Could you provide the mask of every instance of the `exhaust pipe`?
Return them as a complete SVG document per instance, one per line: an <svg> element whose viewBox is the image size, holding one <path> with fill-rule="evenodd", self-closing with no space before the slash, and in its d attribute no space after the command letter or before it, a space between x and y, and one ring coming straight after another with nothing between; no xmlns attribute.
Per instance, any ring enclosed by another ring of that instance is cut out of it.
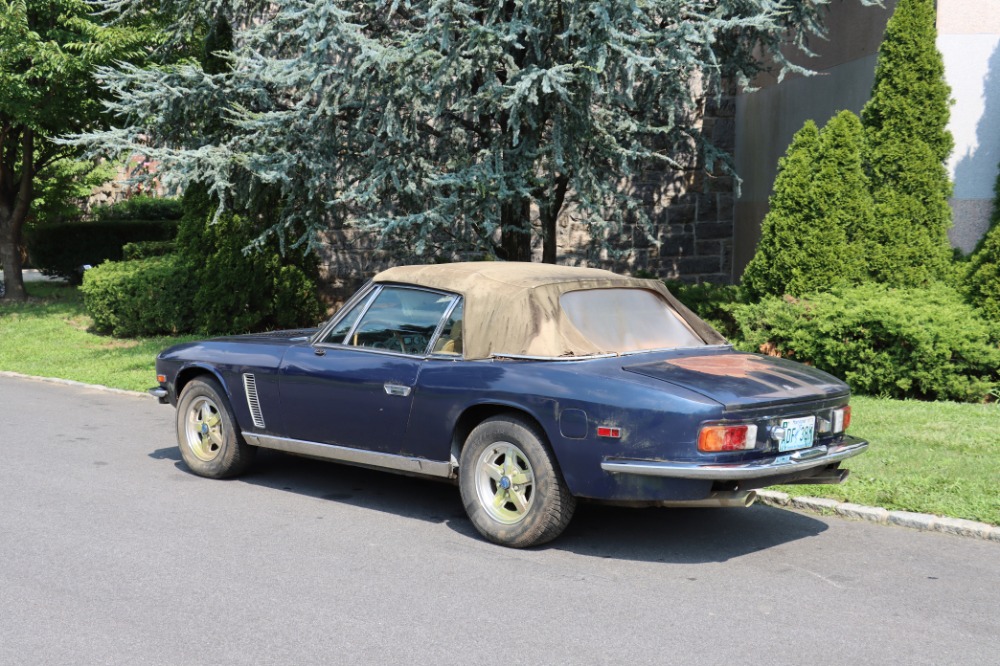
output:
<svg viewBox="0 0 1000 666"><path fill-rule="evenodd" d="M658 506L683 508L687 507L694 508L699 507L714 508L748 507L754 504L757 498L757 491L723 492L713 492L706 498L700 500L680 501L666 501L658 503Z"/></svg>
<svg viewBox="0 0 1000 666"><path fill-rule="evenodd" d="M807 477L793 481L784 482L786 485L799 484L818 485L823 484L830 484L830 485L842 483L850 475L850 470L846 469L829 469L824 470L813 476Z"/></svg>

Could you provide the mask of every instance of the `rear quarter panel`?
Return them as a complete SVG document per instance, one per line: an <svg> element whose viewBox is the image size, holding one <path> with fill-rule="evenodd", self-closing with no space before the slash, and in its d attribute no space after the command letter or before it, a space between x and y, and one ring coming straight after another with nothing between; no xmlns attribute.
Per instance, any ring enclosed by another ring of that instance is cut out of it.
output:
<svg viewBox="0 0 1000 666"><path fill-rule="evenodd" d="M534 361L500 360L473 361L429 360L421 371L408 430L409 454L445 461L449 455L454 428L465 411L484 405L496 405L527 413L542 427L568 485L574 495L606 499L636 499L653 494L659 499L680 499L707 494L709 485L702 481L673 481L666 486L661 480L626 478L601 471L600 461L607 456L658 459L691 457L701 422L720 418L723 406L697 393L622 370L621 358L572 361ZM566 414L573 409L586 415L586 432L568 432ZM605 424L621 428L620 439L598 438L597 427ZM657 483L660 487L655 490L625 487L621 484Z"/></svg>

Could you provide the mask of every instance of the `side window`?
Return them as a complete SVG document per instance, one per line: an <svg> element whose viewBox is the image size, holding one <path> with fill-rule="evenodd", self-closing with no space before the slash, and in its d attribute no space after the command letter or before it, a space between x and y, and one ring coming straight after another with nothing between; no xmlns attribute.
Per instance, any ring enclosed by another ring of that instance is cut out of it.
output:
<svg viewBox="0 0 1000 666"><path fill-rule="evenodd" d="M339 344L344 342L347 335L351 330L363 311L372 298L372 293L356 304L350 311L321 342L331 344Z"/></svg>
<svg viewBox="0 0 1000 666"><path fill-rule="evenodd" d="M460 300L453 310L440 335L434 346L434 352L437 353L462 356L463 350L463 302Z"/></svg>
<svg viewBox="0 0 1000 666"><path fill-rule="evenodd" d="M421 290L401 287L385 287L379 293L346 344L363 347L389 350L409 354L426 354L430 339L455 297Z"/></svg>

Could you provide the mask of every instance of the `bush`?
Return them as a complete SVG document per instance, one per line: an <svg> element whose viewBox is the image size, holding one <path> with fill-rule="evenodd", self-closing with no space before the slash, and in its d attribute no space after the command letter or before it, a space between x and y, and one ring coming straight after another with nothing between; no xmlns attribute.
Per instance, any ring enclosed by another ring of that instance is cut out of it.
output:
<svg viewBox="0 0 1000 666"><path fill-rule="evenodd" d="M111 205L96 207L92 210L92 214L96 220L106 221L115 220L179 220L183 215L183 208L181 200L177 198L166 198L146 196L136 196Z"/></svg>
<svg viewBox="0 0 1000 666"><path fill-rule="evenodd" d="M670 280L664 280L664 284L683 304L729 339L734 340L740 337L739 327L732 313L732 305L744 302L743 290L737 285L721 285L706 283L692 285Z"/></svg>
<svg viewBox="0 0 1000 666"><path fill-rule="evenodd" d="M214 223L208 198L200 188L191 188L176 242L150 242L130 244L125 252L131 261L109 262L87 272L84 284L85 304L98 331L124 337L178 333L225 334L316 325L326 313L314 283L318 262L310 253L290 249L282 255L277 240L270 238L248 253L244 250L257 240L262 221L256 224L234 213L225 213ZM174 253L156 256L169 251L173 247Z"/></svg>
<svg viewBox="0 0 1000 666"><path fill-rule="evenodd" d="M982 310L995 324L1000 325L1000 173L998 173L994 188L995 196L990 228L975 250L966 268L965 287L971 301Z"/></svg>
<svg viewBox="0 0 1000 666"><path fill-rule="evenodd" d="M123 260L128 261L166 255L176 251L176 243L172 240L167 241L144 241L129 243L125 244L122 248Z"/></svg>
<svg viewBox="0 0 1000 666"><path fill-rule="evenodd" d="M991 326L953 289L940 285L922 289L894 289L872 284L797 299L769 297L756 304L734 306L733 311L746 341L740 345L750 351L762 351L804 362L842 378L858 393L887 397L938 400L981 401L1000 385L1000 349L997 326Z"/></svg>
<svg viewBox="0 0 1000 666"><path fill-rule="evenodd" d="M47 275L61 276L74 284L79 284L81 278L80 267L84 265L96 265L108 260L117 261L123 258L122 248L127 243L145 241L163 241L172 239L177 234L177 221L163 219L159 220L109 219L101 221L76 221L47 224L34 227L27 236L27 243L32 265Z"/></svg>
<svg viewBox="0 0 1000 666"><path fill-rule="evenodd" d="M780 160L769 212L763 221L761 238L755 255L745 270L742 281L747 293L752 296L792 294L796 295L858 283L867 277L865 253L861 248L861 241L873 225L873 207L868 181L862 166L863 131L859 119L848 110L832 118L820 132L810 120L795 135L785 157Z"/></svg>
<svg viewBox="0 0 1000 666"><path fill-rule="evenodd" d="M122 337L138 337L178 333L191 330L193 302L190 296L192 285L189 269L176 254L129 261L107 262L86 272L81 289L86 309L93 320L94 331Z"/></svg>
<svg viewBox="0 0 1000 666"><path fill-rule="evenodd" d="M231 212L224 213L217 221L211 222L213 208L203 192L193 188L184 201L187 208L177 240L178 252L190 264L195 287L190 297L198 304L193 321L193 330L207 333L224 334L315 325L325 316L326 309L319 297L315 282L318 273L316 257L305 250L283 249L273 236L246 251L258 238L259 233L270 224L263 221L254 222Z"/></svg>
<svg viewBox="0 0 1000 666"><path fill-rule="evenodd" d="M871 97L862 112L877 222L866 252L870 270L877 280L896 286L917 286L947 278L951 249L946 235L951 223L951 209L948 202L952 189L945 163L953 148L953 138L947 128L949 120L950 90L945 80L943 59L936 47L936 12L934 0L900 0L889 21L879 51Z"/></svg>

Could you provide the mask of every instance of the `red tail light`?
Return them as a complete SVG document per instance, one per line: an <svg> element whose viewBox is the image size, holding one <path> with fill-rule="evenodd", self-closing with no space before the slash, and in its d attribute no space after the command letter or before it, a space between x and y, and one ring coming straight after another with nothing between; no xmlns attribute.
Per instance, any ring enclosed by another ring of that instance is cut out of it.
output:
<svg viewBox="0 0 1000 666"><path fill-rule="evenodd" d="M699 434L698 449L703 452L714 452L748 450L755 448L756 444L757 425L719 425L717 426L706 426L702 428Z"/></svg>

